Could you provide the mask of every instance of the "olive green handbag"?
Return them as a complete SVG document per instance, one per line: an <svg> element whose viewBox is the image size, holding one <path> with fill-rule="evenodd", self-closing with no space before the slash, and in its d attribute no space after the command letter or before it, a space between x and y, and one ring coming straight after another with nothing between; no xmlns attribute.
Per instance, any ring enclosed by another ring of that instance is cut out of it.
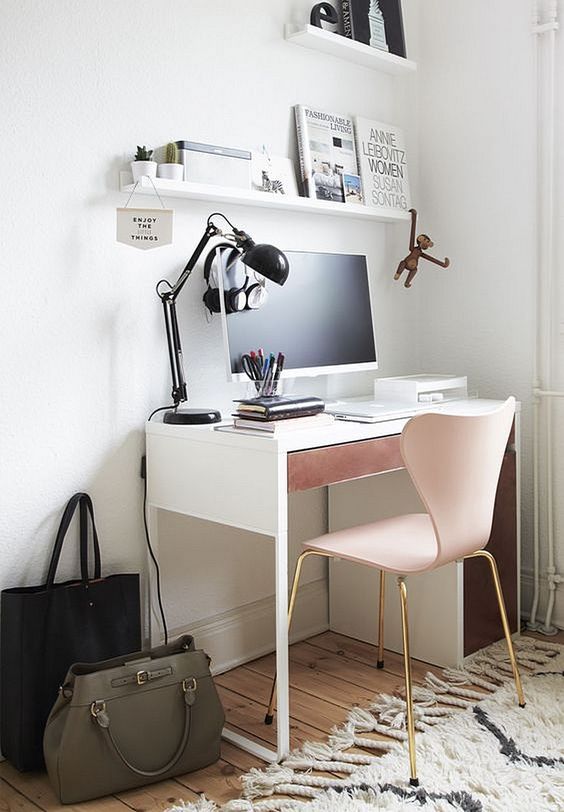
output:
<svg viewBox="0 0 564 812"><path fill-rule="evenodd" d="M192 636L183 636L172 644L110 660L91 664L76 664L71 667L47 722L44 737L44 754L49 778L62 803L76 803L126 790L204 767L219 758L220 738L224 720L224 713L209 670L209 659L203 650L195 650Z"/></svg>

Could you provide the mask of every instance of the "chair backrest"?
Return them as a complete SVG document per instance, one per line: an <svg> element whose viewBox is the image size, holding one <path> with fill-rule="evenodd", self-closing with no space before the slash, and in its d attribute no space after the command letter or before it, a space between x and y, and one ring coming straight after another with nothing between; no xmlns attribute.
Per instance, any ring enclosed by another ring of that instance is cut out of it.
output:
<svg viewBox="0 0 564 812"><path fill-rule="evenodd" d="M481 549L487 544L491 531L495 498L502 463L515 411L515 399L511 397L501 406L484 414L456 415L433 413L417 415L405 425L401 438L401 452L406 467L433 522L438 544L438 555L432 567L444 564Z"/></svg>

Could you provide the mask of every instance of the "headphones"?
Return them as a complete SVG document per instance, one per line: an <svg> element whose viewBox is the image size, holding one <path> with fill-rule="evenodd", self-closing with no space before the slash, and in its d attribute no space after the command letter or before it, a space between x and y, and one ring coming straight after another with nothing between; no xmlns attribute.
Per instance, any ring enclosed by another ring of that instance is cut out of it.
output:
<svg viewBox="0 0 564 812"><path fill-rule="evenodd" d="M230 243L223 242L216 245L207 255L204 266L204 278L207 284L207 288L203 296L203 300L210 313L221 313L220 294L218 283L218 271L224 273L224 301L226 314L259 309L265 302L268 296L265 279L254 274L257 281L249 285L249 275L243 263L238 263L242 253ZM242 284L237 284L237 276L242 264L245 271L245 276ZM221 259L219 270L216 261L217 257L216 250L221 248Z"/></svg>

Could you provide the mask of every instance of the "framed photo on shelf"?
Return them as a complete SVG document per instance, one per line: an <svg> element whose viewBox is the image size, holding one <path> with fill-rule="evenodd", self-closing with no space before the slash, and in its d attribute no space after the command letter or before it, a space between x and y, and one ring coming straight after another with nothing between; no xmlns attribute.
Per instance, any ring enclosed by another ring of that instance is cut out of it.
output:
<svg viewBox="0 0 564 812"><path fill-rule="evenodd" d="M348 6L344 28L345 35L355 40L379 49L404 58L406 57L406 51L401 4L401 0L342 0Z"/></svg>
<svg viewBox="0 0 564 812"><path fill-rule="evenodd" d="M406 56L406 47L401 4L401 0L379 0L379 4L384 20L386 37L389 53L405 58Z"/></svg>
<svg viewBox="0 0 564 812"><path fill-rule="evenodd" d="M362 191L362 186L361 179L359 175L344 173L343 176L343 186L345 203L349 203L364 204L364 199Z"/></svg>
<svg viewBox="0 0 564 812"><path fill-rule="evenodd" d="M268 193L285 195L289 197L298 197L298 190L294 164L290 158L269 155L265 152L253 152L251 165L252 171L252 189Z"/></svg>

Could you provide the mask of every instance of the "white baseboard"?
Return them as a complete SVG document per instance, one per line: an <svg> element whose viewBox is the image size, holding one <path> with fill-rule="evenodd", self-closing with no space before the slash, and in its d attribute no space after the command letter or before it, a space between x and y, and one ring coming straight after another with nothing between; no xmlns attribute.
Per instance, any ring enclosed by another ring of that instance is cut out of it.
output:
<svg viewBox="0 0 564 812"><path fill-rule="evenodd" d="M205 650L212 659L212 673L218 674L274 651L275 647L275 602L274 595L228 611L183 627L172 629L169 633L169 638L188 633L194 636L197 648ZM325 631L329 628L328 617L328 584L324 578L303 585L299 590L290 638L292 643Z"/></svg>

